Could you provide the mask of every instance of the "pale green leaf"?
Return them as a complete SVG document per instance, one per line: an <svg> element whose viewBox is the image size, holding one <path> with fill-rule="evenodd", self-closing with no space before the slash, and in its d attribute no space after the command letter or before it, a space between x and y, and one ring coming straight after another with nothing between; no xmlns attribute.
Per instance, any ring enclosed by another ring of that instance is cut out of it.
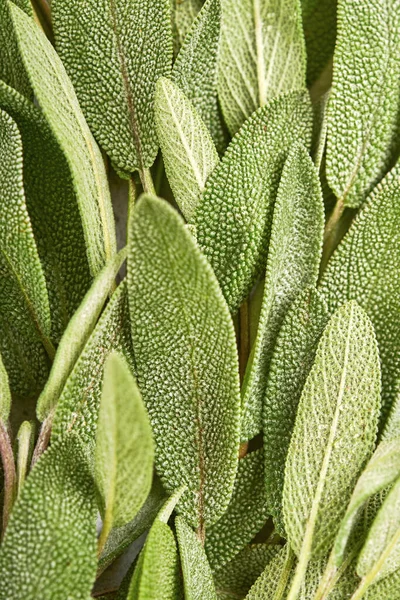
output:
<svg viewBox="0 0 400 600"><path fill-rule="evenodd" d="M337 0L301 0L303 25L307 54L307 82L310 86L320 77L329 64L332 59L335 46L337 25L336 22Z"/></svg>
<svg viewBox="0 0 400 600"><path fill-rule="evenodd" d="M334 57L333 84L328 106L328 129L326 167L328 183L336 195L346 206L357 207L392 165L397 154L399 133L400 83L400 4L395 0L371 0L361 3L356 0L338 0L338 33Z"/></svg>
<svg viewBox="0 0 400 600"><path fill-rule="evenodd" d="M380 370L377 344L371 323L362 309L354 302L349 302L339 309L333 316L323 334L318 347L315 361L302 392L286 464L283 498L283 509L286 532L290 543L297 554L301 552L302 558L321 558L328 551L337 532L356 481L374 448L380 407Z"/></svg>
<svg viewBox="0 0 400 600"><path fill-rule="evenodd" d="M130 253L128 257L128 283L133 345L139 385L150 416L156 443L156 468L168 492L186 484L188 489L178 507L190 525L195 527L212 524L223 514L229 502L235 478L238 459L240 405L237 348L232 320L213 272L178 213L165 202L150 196L142 196L133 212L130 227Z"/></svg>
<svg viewBox="0 0 400 600"><path fill-rule="evenodd" d="M0 549L0 597L5 599L42 600L87 600L95 579L96 569L96 507L93 483L84 463L82 452L74 436L67 436L62 442L52 445L40 459L27 480L12 513L4 541Z"/></svg>
<svg viewBox="0 0 400 600"><path fill-rule="evenodd" d="M309 95L301 91L284 95L271 101L248 119L230 144L221 162L208 179L203 197L199 203L195 218L198 242L211 264L231 310L235 311L249 292L253 284L265 265L274 204L284 163L292 144L298 140L307 146L311 143L312 113Z"/></svg>
<svg viewBox="0 0 400 600"><path fill-rule="evenodd" d="M116 251L115 230L114 220L105 168L101 154L80 109L74 89L59 57L41 29L16 6L10 5L21 54L37 99L54 134L68 161L76 191L86 243L88 259L92 275L96 275L105 263Z"/></svg>
<svg viewBox="0 0 400 600"><path fill-rule="evenodd" d="M25 482L25 479L28 472L34 446L35 436L35 424L32 422L24 421L19 428L16 438L16 445L17 449L16 454L17 493L19 495Z"/></svg>
<svg viewBox="0 0 400 600"><path fill-rule="evenodd" d="M262 427L262 409L271 357L278 333L290 304L303 289L317 284L322 247L324 220L324 209L321 188L317 172L308 153L302 145L296 144L291 151L284 167L273 214L273 220L265 279L265 286L256 340L253 346L244 379L242 394L243 399L242 440L249 440L260 432Z"/></svg>
<svg viewBox="0 0 400 600"><path fill-rule="evenodd" d="M155 84L159 77L169 75L172 61L172 39L169 0L114 0L110 2L87 1L83 4L78 0L53 0L52 5L57 49L72 81L88 123L100 145L119 168L129 172L150 167L156 158L158 143L154 125L154 102Z"/></svg>
<svg viewBox="0 0 400 600"><path fill-rule="evenodd" d="M190 30L195 19L203 4L203 0L171 0L171 4L173 16L173 20L175 27L175 45L178 50L183 43L187 35Z"/></svg>
<svg viewBox="0 0 400 600"><path fill-rule="evenodd" d="M11 405L11 393L9 385L9 379L0 353L0 418L3 423L7 423L10 411Z"/></svg>
<svg viewBox="0 0 400 600"><path fill-rule="evenodd" d="M293 561L293 557L288 544L282 548L268 563L265 569L251 588L245 600L280 600L285 597L284 592L286 588L288 581L292 574Z"/></svg>
<svg viewBox="0 0 400 600"><path fill-rule="evenodd" d="M400 378L394 384L395 389L394 398L390 410L387 421L381 436L382 441L390 441L400 437Z"/></svg>
<svg viewBox="0 0 400 600"><path fill-rule="evenodd" d="M396 571L384 578L379 580L369 588L366 592L363 597L366 600L398 600L400 596L400 569L396 570Z"/></svg>
<svg viewBox="0 0 400 600"><path fill-rule="evenodd" d="M208 177L218 163L219 159L215 146L205 125L193 105L179 88L172 81L162 78L157 82L155 100L155 118L158 137L162 152L167 176L176 201L185 217L189 222L193 219L198 202L203 192Z"/></svg>
<svg viewBox="0 0 400 600"><path fill-rule="evenodd" d="M11 16L9 3L8 0L0 0L0 46L1 50L0 71L0 80L11 86L22 94L28 97L32 97L32 89L21 58ZM18 5L32 18L32 8L29 0L23 0L21 1L14 1L14 4Z"/></svg>
<svg viewBox="0 0 400 600"><path fill-rule="evenodd" d="M298 296L288 311L279 333L271 361L263 406L264 462L265 478L268 510L273 516L275 527L285 537L282 509L282 498L286 458L295 421L299 401L304 384L312 366L320 337L328 321L328 313L324 302L320 294L312 288L308 288Z"/></svg>
<svg viewBox="0 0 400 600"><path fill-rule="evenodd" d="M221 567L230 560L251 541L265 523L268 516L265 493L263 463L263 450L259 449L247 455L239 461L239 466L235 485L230 503L226 511L216 524L207 529L205 548L213 571Z"/></svg>
<svg viewBox="0 0 400 600"><path fill-rule="evenodd" d="M304 37L301 19L300 0L243 0L239 3L235 0L222 0L222 28L219 67L219 96L224 117L231 134L235 134L246 119L258 108L265 105L267 101L281 93L305 87L306 57Z"/></svg>

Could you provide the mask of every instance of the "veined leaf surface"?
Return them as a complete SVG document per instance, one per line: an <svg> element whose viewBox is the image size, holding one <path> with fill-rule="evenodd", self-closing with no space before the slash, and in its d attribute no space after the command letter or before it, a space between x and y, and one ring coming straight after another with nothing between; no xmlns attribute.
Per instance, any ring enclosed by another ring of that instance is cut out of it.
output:
<svg viewBox="0 0 400 600"><path fill-rule="evenodd" d="M235 311L249 292L255 280L265 265L274 203L284 163L292 144L298 141L307 146L311 143L312 115L310 100L306 92L293 92L272 100L248 119L230 144L221 162L209 177L203 196L199 203L195 218L198 243L210 261L231 311Z"/></svg>
<svg viewBox="0 0 400 600"><path fill-rule="evenodd" d="M0 0L0 47L2 51L0 66L0 80L11 86L16 90L28 97L32 97L32 89L21 58L10 12L10 8L8 0ZM27 13L30 17L34 17L30 0L15 0L14 3Z"/></svg>
<svg viewBox="0 0 400 600"><path fill-rule="evenodd" d="M180 0L171 0L171 4L173 16L175 40L175 46L177 50L181 47L187 35L190 30L195 19L203 4L203 0L187 0L183 2Z"/></svg>
<svg viewBox="0 0 400 600"><path fill-rule="evenodd" d="M398 379L395 384L395 392L393 401L390 410L381 438L382 441L390 441L400 437L400 379Z"/></svg>
<svg viewBox="0 0 400 600"><path fill-rule="evenodd" d="M150 416L156 443L156 467L166 489L170 492L186 483L188 490L177 507L191 526L197 527L212 524L223 514L229 502L235 478L238 458L240 404L237 348L232 320L213 272L178 213L165 202L150 196L142 196L133 212L130 227L130 253L128 259L128 283L133 345L139 385Z"/></svg>
<svg viewBox="0 0 400 600"><path fill-rule="evenodd" d="M0 353L0 418L3 423L7 423L10 411L11 405L11 393L9 385L9 379Z"/></svg>
<svg viewBox="0 0 400 600"><path fill-rule="evenodd" d="M292 556L288 543L285 547L281 548L279 552L273 557L257 580L251 588L245 600L269 600L273 598L284 598L284 592L292 572L293 561Z"/></svg>

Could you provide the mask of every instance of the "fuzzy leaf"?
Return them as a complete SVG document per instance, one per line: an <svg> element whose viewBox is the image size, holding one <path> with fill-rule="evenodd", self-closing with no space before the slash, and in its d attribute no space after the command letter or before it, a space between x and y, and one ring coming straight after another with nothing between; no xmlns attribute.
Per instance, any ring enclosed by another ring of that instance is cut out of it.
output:
<svg viewBox="0 0 400 600"><path fill-rule="evenodd" d="M273 515L275 527L284 538L285 532L282 511L282 499L285 464L298 406L302 390L313 363L319 340L328 320L328 313L321 295L314 289L308 288L298 296L288 311L279 333L270 366L263 408L264 456L264 465L268 511Z"/></svg>
<svg viewBox="0 0 400 600"><path fill-rule="evenodd" d="M10 5L8 0L0 0L0 46L1 50L0 73L0 79L13 88L28 97L32 97L32 89L21 58L10 12ZM14 4L19 5L31 18L33 15L32 8L30 0L14 0Z"/></svg>
<svg viewBox="0 0 400 600"><path fill-rule="evenodd" d="M53 47L39 27L18 8L10 4L15 28L22 57L37 99L52 130L69 163L76 191L86 243L88 259L92 275L96 275L105 263L116 252L115 227L107 179L101 154L82 114L74 90L62 63Z"/></svg>
<svg viewBox="0 0 400 600"><path fill-rule="evenodd" d="M175 44L178 50L182 45L187 35L190 30L195 19L203 4L203 0L171 0L173 19L175 26L175 38L176 36Z"/></svg>
<svg viewBox="0 0 400 600"><path fill-rule="evenodd" d="M304 32L307 54L307 81L310 86L315 82L329 64L332 58L335 46L337 23L336 25L337 0L301 0Z"/></svg>
<svg viewBox="0 0 400 600"><path fill-rule="evenodd" d="M247 118L258 108L265 105L267 101L281 93L305 87L306 58L305 45L301 17L300 0L244 0L239 3L235 0L222 0L222 29L219 68L219 96L225 120L232 135L236 133Z"/></svg>
<svg viewBox="0 0 400 600"><path fill-rule="evenodd" d="M67 436L62 442L52 445L40 459L25 483L20 496L13 510L4 541L0 549L0 597L10 599L39 600L64 600L68 598L75 600L87 600L95 579L96 569L96 507L93 482L84 464L81 450L75 436Z"/></svg>
<svg viewBox="0 0 400 600"><path fill-rule="evenodd" d="M155 99L155 114L157 133L162 152L168 179L176 201L188 222L192 220L199 200L205 187L206 180L220 160L210 135L205 125L193 105L173 82L165 78L161 78L157 83Z"/></svg>
<svg viewBox="0 0 400 600"><path fill-rule="evenodd" d="M295 141L303 141L306 146L311 143L312 115L310 101L306 93L295 92L281 96L271 101L248 119L230 144L221 162L208 179L203 197L199 203L196 215L197 240L212 266L231 310L235 311L249 292L253 284L265 265L274 203L284 163L291 146Z"/></svg>
<svg viewBox="0 0 400 600"><path fill-rule="evenodd" d="M7 423L10 411L11 405L11 393L9 385L9 379L0 353L0 418L3 423Z"/></svg>
<svg viewBox="0 0 400 600"><path fill-rule="evenodd" d="M317 172L308 153L303 146L296 144L290 153L284 167L274 210L270 244L265 279L265 286L256 340L253 346L244 379L242 395L243 399L242 440L249 440L260 432L262 427L262 406L267 382L268 368L277 336L285 315L291 303L305 287L316 285L322 248L324 220L324 209L321 188Z"/></svg>
<svg viewBox="0 0 400 600"><path fill-rule="evenodd" d="M342 199L346 206L358 207L375 185L393 164L393 160L398 153L400 93L400 4L395 0L371 0L361 4L356 0L338 0L338 33L334 58L334 69L332 91L328 106L328 127L326 168L328 183L338 198Z"/></svg>
<svg viewBox="0 0 400 600"><path fill-rule="evenodd" d="M316 358L302 393L287 458L283 496L283 510L286 530L290 543L297 554L301 551L309 558L321 558L328 551L335 536L358 477L374 448L380 407L380 369L377 345L371 323L362 309L354 302L349 302L339 309L333 316L323 334L317 350Z"/></svg>
<svg viewBox="0 0 400 600"><path fill-rule="evenodd" d="M268 600L285 597L283 594L292 571L292 562L288 553L290 551L288 545L285 545L267 565L265 569L250 590L245 600Z"/></svg>
<svg viewBox="0 0 400 600"><path fill-rule="evenodd" d="M139 385L150 416L156 443L156 468L168 492L186 484L188 489L178 507L190 525L196 527L214 523L225 510L229 502L236 474L238 454L240 406L238 362L235 336L232 320L212 270L178 214L165 202L150 196L143 196L133 212L130 227L130 253L128 259L128 281L132 334Z"/></svg>
<svg viewBox="0 0 400 600"><path fill-rule="evenodd" d="M394 385L395 391L394 398L392 404L381 438L382 441L390 441L400 437L400 379L398 379Z"/></svg>
<svg viewBox="0 0 400 600"><path fill-rule="evenodd" d="M268 514L266 504L263 467L263 450L260 449L247 455L239 461L239 467L234 489L230 503L227 510L217 523L207 530L205 547L212 569L218 569L230 560L251 541L267 520Z"/></svg>
<svg viewBox="0 0 400 600"><path fill-rule="evenodd" d="M158 143L154 125L154 113L153 106L156 80L160 77L169 75L172 61L172 35L168 0L118 0L100 3L96 0L90 0L84 3L67 0L54 0L52 4L57 49L71 78L79 100L90 127L100 145L120 169L131 172L135 170L150 167L156 158Z"/></svg>

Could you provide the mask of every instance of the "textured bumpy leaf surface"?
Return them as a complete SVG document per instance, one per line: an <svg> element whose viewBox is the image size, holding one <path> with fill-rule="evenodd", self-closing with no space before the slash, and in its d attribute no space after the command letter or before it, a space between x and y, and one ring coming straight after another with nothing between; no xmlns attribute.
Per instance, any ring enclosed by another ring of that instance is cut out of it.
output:
<svg viewBox="0 0 400 600"><path fill-rule="evenodd" d="M96 507L93 482L83 462L82 452L74 436L68 436L63 441L52 446L41 458L25 483L21 494L14 508L0 552L0 596L7 599L42 600L63 600L70 598L76 600L87 600L96 575Z"/></svg>
<svg viewBox="0 0 400 600"><path fill-rule="evenodd" d="M190 30L195 19L203 4L203 0L171 0L172 15L174 24L174 29L175 45L178 50L182 44Z"/></svg>
<svg viewBox="0 0 400 600"><path fill-rule="evenodd" d="M137 386L126 362L118 353L114 352L107 359L104 369L104 377L96 437L96 480L103 502L106 515L111 515L111 521L115 527L125 525L138 513L150 491L153 473L154 447L150 423Z"/></svg>
<svg viewBox="0 0 400 600"><path fill-rule="evenodd" d="M229 306L232 311L237 309L265 265L273 207L284 163L292 143L299 141L308 146L311 140L312 114L310 102L307 93L298 92L287 94L273 100L249 118L232 141L221 162L208 179L203 197L199 203L195 219L199 244L210 261Z"/></svg>
<svg viewBox="0 0 400 600"><path fill-rule="evenodd" d="M322 242L324 222L324 211L321 187L317 172L305 148L297 144L290 153L283 171L274 210L268 259L266 270L264 292L256 339L246 371L243 388L242 440L249 440L260 432L262 427L262 407L267 380L269 363L279 330L286 312L298 293L306 287L316 285L322 248Z"/></svg>
<svg viewBox="0 0 400 600"><path fill-rule="evenodd" d="M3 423L7 423L8 417L10 412L11 404L11 393L9 385L9 379L0 353L0 418Z"/></svg>
<svg viewBox="0 0 400 600"><path fill-rule="evenodd" d="M347 206L357 207L392 165L395 155L394 143L398 148L399 126L398 116L400 105L400 6L398 0L372 0L361 4L355 0L338 0L338 34L334 58L334 69L332 91L328 107L328 129L326 168L328 183L338 198L342 198Z"/></svg>
<svg viewBox="0 0 400 600"><path fill-rule="evenodd" d="M251 588L245 600L270 600L276 598L285 597L283 594L293 566L288 561L288 547L286 544L267 565L265 569Z"/></svg>
<svg viewBox="0 0 400 600"><path fill-rule="evenodd" d="M0 80L11 86L18 91L28 97L32 97L32 90L20 55L17 41L13 27L9 4L8 0L0 0L0 46L2 54L0 64ZM17 0L13 3L17 5L31 17L33 16L31 4L29 0Z"/></svg>
<svg viewBox="0 0 400 600"><path fill-rule="evenodd" d="M232 135L236 133L244 121L259 107L265 105L268 100L281 93L305 87L306 55L301 17L300 0L244 0L239 3L235 0L222 0L222 28L219 67L219 96L225 120Z"/></svg>
<svg viewBox="0 0 400 600"><path fill-rule="evenodd" d="M328 314L326 306L320 294L312 288L308 288L298 297L288 311L279 334L271 361L263 407L264 457L264 467L268 509L273 518L276 529L285 537L282 509L282 498L286 458L295 421L299 400L307 377L312 366L320 337L328 321Z"/></svg>
<svg viewBox="0 0 400 600"><path fill-rule="evenodd" d="M390 411L381 437L382 441L390 441L400 437L400 379L398 379L394 385L395 389L394 397Z"/></svg>
<svg viewBox="0 0 400 600"><path fill-rule="evenodd" d="M251 540L264 524L268 516L264 487L263 458L263 451L261 449L247 455L239 461L238 473L231 501L225 513L218 522L207 530L205 547L212 569L217 569L233 558Z"/></svg>
<svg viewBox="0 0 400 600"><path fill-rule="evenodd" d="M38 26L16 6L12 6L12 16L22 57L37 99L52 130L69 163L76 191L86 243L88 259L92 275L96 275L107 259L115 253L116 246L114 221L107 179L101 154L81 112L75 92L60 59L51 44Z"/></svg>
<svg viewBox="0 0 400 600"><path fill-rule="evenodd" d="M183 575L185 598L187 600L216 600L216 595L212 572L202 545L196 534L187 524L182 517L178 516L175 521L178 542L179 552Z"/></svg>
<svg viewBox="0 0 400 600"><path fill-rule="evenodd" d="M211 524L223 513L228 505L234 482L238 459L240 405L238 363L235 336L232 321L212 270L176 211L162 200L144 195L133 212L130 228L130 253L128 259L128 283L133 345L139 385L150 416L156 443L156 467L168 492L186 484L188 489L178 507L190 525Z"/></svg>
<svg viewBox="0 0 400 600"><path fill-rule="evenodd" d="M389 410L397 392L396 384L400 373L400 322L398 318L400 307L399 241L400 215L398 208L398 200L400 192L400 170L397 166L375 190L330 261L321 283L321 288L329 307L332 311L350 299L355 299L366 311L373 323L378 342L382 366L383 406L385 413Z"/></svg>
<svg viewBox="0 0 400 600"><path fill-rule="evenodd" d="M398 570L384 578L379 580L369 588L364 596L364 600L398 600L400 592L400 568Z"/></svg>
<svg viewBox="0 0 400 600"><path fill-rule="evenodd" d="M339 309L333 316L323 334L317 350L316 358L302 393L287 458L283 497L283 508L286 531L291 544L297 555L301 550L310 557L321 558L329 548L336 533L357 479L374 446L380 407L380 372L378 351L372 325L362 309L354 302L349 302Z"/></svg>
<svg viewBox="0 0 400 600"><path fill-rule="evenodd" d="M156 79L170 74L172 57L172 34L168 0L113 0L102 2L90 0L83 4L79 1L55 0L52 4L57 49L73 82L82 109L94 134L100 145L120 169L131 171L151 166L157 154L158 144L154 124L154 113L153 108Z"/></svg>
<svg viewBox="0 0 400 600"><path fill-rule="evenodd" d="M199 199L203 191L208 177L218 163L219 159L215 146L205 125L193 105L173 82L163 77L157 82L155 101L155 114L157 133L163 156L167 176L176 201L185 217L189 222L193 219Z"/></svg>
<svg viewBox="0 0 400 600"><path fill-rule="evenodd" d="M335 46L336 34L336 24L337 0L301 0L303 25L307 54L307 81L310 85L314 83L322 73L329 63L332 58Z"/></svg>

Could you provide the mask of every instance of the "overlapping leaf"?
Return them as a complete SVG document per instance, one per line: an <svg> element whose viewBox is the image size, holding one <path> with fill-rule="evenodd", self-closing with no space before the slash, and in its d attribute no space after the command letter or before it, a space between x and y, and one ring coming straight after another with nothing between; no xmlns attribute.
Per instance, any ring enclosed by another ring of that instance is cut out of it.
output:
<svg viewBox="0 0 400 600"><path fill-rule="evenodd" d="M32 97L32 89L20 55L17 41L13 27L9 4L8 0L0 0L0 47L2 52L0 64L0 80L11 86L18 91L28 97ZM33 15L32 8L30 0L15 0L14 3L27 13L31 18Z"/></svg>
<svg viewBox="0 0 400 600"><path fill-rule="evenodd" d="M307 54L307 81L309 85L313 84L328 66L332 58L335 46L337 25L336 24L337 0L301 0L303 25Z"/></svg>
<svg viewBox="0 0 400 600"><path fill-rule="evenodd" d="M9 380L1 355L0 356L0 418L3 423L7 423L10 411L11 405L11 393L9 385Z"/></svg>
<svg viewBox="0 0 400 600"><path fill-rule="evenodd" d="M279 600L285 597L284 594L287 584L292 573L293 559L288 545L284 546L267 565L265 569L251 588L245 600L269 600L272 598Z"/></svg>
<svg viewBox="0 0 400 600"><path fill-rule="evenodd" d="M178 51L182 45L195 19L203 4L203 0L187 0L183 2L180 0L170 0L171 4L173 21L175 26L174 28L175 46Z"/></svg>

